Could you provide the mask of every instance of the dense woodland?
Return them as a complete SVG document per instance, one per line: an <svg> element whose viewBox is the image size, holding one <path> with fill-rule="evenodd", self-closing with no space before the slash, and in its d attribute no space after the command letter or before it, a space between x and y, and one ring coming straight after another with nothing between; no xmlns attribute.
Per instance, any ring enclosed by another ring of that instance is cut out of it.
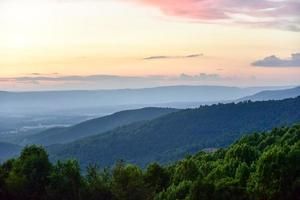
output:
<svg viewBox="0 0 300 200"><path fill-rule="evenodd" d="M152 161L156 161L161 164L165 164L176 161L183 158L188 154L196 154L200 149L211 148L225 148L243 135L257 131L266 131L278 126L291 125L300 121L300 97L296 98L277 101L251 102L250 101L238 103L219 104L208 106L202 106L196 109L187 109L171 113L146 122L140 122L120 127L104 133L89 137L84 138L71 143L60 145L55 145L47 147L51 160L63 160L67 158L76 158L82 167L85 168L91 163L97 164L101 167L110 166L114 165L115 160L122 159L138 165L144 167Z"/></svg>
<svg viewBox="0 0 300 200"><path fill-rule="evenodd" d="M145 169L120 161L115 164L112 169L100 169L96 166L91 165L82 173L76 160L59 161L53 165L49 160L47 153L42 147L34 145L25 147L19 157L2 163L0 167L0 199L13 200L17 199L32 200L44 199L55 200L82 200L86 199L97 200L200 200L212 199L229 200L239 199L243 200L252 199L264 200L289 199L300 199L300 125L289 127L276 128L269 132L256 133L245 136L226 149L220 149L212 153L199 152L195 154L170 165L162 166L156 163L149 164Z"/></svg>

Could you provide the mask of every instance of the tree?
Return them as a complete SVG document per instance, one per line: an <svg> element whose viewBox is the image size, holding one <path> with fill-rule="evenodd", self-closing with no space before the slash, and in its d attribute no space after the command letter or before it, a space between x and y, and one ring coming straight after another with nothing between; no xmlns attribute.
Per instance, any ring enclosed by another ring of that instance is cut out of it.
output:
<svg viewBox="0 0 300 200"><path fill-rule="evenodd" d="M53 168L52 172L50 176L50 182L48 190L49 198L52 199L56 199L77 200L81 200L81 191L83 186L83 182L82 177L80 173L80 168L78 162L74 160L67 160L69 161L62 162L58 161L56 165L53 166Z"/></svg>
<svg viewBox="0 0 300 200"><path fill-rule="evenodd" d="M157 163L153 163L149 165L148 165L147 169L144 175L144 180L146 185L154 192L158 192L163 190L168 187L170 180L169 174L168 174L167 170L162 167L158 164Z"/></svg>
<svg viewBox="0 0 300 200"><path fill-rule="evenodd" d="M179 162L175 169L175 172L173 177L173 181L176 183L186 180L188 181L189 180L191 181L196 180L199 174L199 171L197 165L194 161L193 159L184 159L183 161Z"/></svg>
<svg viewBox="0 0 300 200"><path fill-rule="evenodd" d="M13 167L8 176L6 182L9 188L14 191L14 192L18 197L19 195L24 199L42 199L45 195L46 191L46 187L49 182L49 176L51 168L51 164L49 161L48 156L45 150L41 146L31 145L33 146L28 146L23 149L19 158L13 163Z"/></svg>
<svg viewBox="0 0 300 200"><path fill-rule="evenodd" d="M188 197L189 193L192 183L191 181L183 181L176 185L174 183L164 191L161 192L156 195L154 199L157 200L184 200Z"/></svg>
<svg viewBox="0 0 300 200"><path fill-rule="evenodd" d="M107 169L105 169L102 171L99 170L97 166L90 165L87 169L87 174L85 178L85 189L86 187L85 195L84 199L95 200L101 199L102 200L108 200L115 199L111 190L111 175Z"/></svg>
<svg viewBox="0 0 300 200"><path fill-rule="evenodd" d="M133 165L126 165L122 162L118 162L114 168L112 174L113 172L112 183L112 188L114 193L118 200L136 200L147 199L148 192L144 183L143 178L143 174L140 168L137 167Z"/></svg>
<svg viewBox="0 0 300 200"><path fill-rule="evenodd" d="M249 196L245 187L240 186L237 180L233 178L229 177L218 180L215 184L215 198L213 199L220 200L229 200L227 199L234 200L248 200L249 198Z"/></svg>
<svg viewBox="0 0 300 200"><path fill-rule="evenodd" d="M14 159L11 159L6 161L1 165L0 166L0 199L10 199L9 194L9 188L7 186L7 182L6 182L10 172L12 170L13 166L13 165L15 161Z"/></svg>
<svg viewBox="0 0 300 200"><path fill-rule="evenodd" d="M227 152L225 156L225 160L229 160L233 159L238 160L238 161L247 163L247 165L249 165L258 158L259 154L259 152L253 147L247 144L238 144L233 146L232 146Z"/></svg>
<svg viewBox="0 0 300 200"><path fill-rule="evenodd" d="M198 199L205 200L213 200L214 198L215 188L214 184L212 184L202 179L199 179L192 184L189 196L189 200L200 200Z"/></svg>
<svg viewBox="0 0 300 200"><path fill-rule="evenodd" d="M288 174L289 163L287 157L288 151L289 153L289 148L285 146L281 147L279 146L275 146L263 153L263 154L259 159L256 166L256 170L252 177L251 183L249 184L250 188L255 195L260 199L268 199L272 200L281 199L287 199L286 193L288 189L290 182L288 181L290 174Z"/></svg>
<svg viewBox="0 0 300 200"><path fill-rule="evenodd" d="M236 171L235 177L239 182L240 186L245 187L248 181L250 174L250 169L246 163L241 163L238 167Z"/></svg>

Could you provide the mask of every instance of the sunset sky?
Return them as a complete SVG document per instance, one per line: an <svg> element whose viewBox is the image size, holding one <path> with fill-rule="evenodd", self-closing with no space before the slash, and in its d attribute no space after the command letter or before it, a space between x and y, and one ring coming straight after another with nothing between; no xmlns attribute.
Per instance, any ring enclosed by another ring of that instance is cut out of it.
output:
<svg viewBox="0 0 300 200"><path fill-rule="evenodd" d="M191 84L244 86L273 85L300 85L300 0L159 0L0 0L0 90L26 90L99 89Z"/></svg>

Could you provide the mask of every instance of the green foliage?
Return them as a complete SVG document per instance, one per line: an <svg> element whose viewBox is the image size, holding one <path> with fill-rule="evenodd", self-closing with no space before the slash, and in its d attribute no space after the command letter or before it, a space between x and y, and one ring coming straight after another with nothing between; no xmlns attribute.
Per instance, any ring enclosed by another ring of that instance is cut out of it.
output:
<svg viewBox="0 0 300 200"><path fill-rule="evenodd" d="M151 163L153 164L149 164L146 171L145 170L144 179L147 187L151 188L152 191L157 192L161 191L167 188L169 184L170 180L170 175L167 170L156 163Z"/></svg>
<svg viewBox="0 0 300 200"><path fill-rule="evenodd" d="M65 162L62 162L58 161L53 167L52 174L51 172L50 178L50 182L48 190L50 200L51 199L67 199L80 200L81 198L81 189L83 185L83 181L82 177L80 173L80 168L77 161L73 160L69 160Z"/></svg>
<svg viewBox="0 0 300 200"><path fill-rule="evenodd" d="M192 181L196 180L199 173L197 164L196 164L194 160L190 159L186 159L184 160L179 162L176 167L175 170L173 177L173 182L178 183L178 182L187 181Z"/></svg>
<svg viewBox="0 0 300 200"><path fill-rule="evenodd" d="M290 188L296 185L299 178L300 167L299 163L300 159L300 152L297 144L291 148L287 146L275 146L269 149L263 153L257 162L256 169L252 176L252 184L253 188L251 188L254 193L259 196L263 197L263 199L282 199L286 198L291 199L295 199L296 197L293 191L296 188Z"/></svg>
<svg viewBox="0 0 300 200"><path fill-rule="evenodd" d="M193 183L191 187L188 200L200 200L198 199L205 200L209 200L213 199L215 191L215 185L206 181L203 180L203 179L199 179Z"/></svg>
<svg viewBox="0 0 300 200"><path fill-rule="evenodd" d="M91 200L99 200L97 199L106 200L115 199L114 195L111 190L111 174L109 170L107 169L100 171L98 167L96 166L89 166L87 170L87 174L85 178L85 198Z"/></svg>
<svg viewBox="0 0 300 200"><path fill-rule="evenodd" d="M259 153L258 152L255 148L247 144L237 144L228 150L225 156L225 158L227 161L232 160L236 160L240 162L244 162L248 165L252 164L252 162L256 160L258 156Z"/></svg>
<svg viewBox="0 0 300 200"><path fill-rule="evenodd" d="M55 164L49 163L47 153L39 146L29 146L24 149L20 157L7 161L0 166L0 199L15 200L23 199L28 200L42 199L49 200L82 200L86 199L95 200L288 200L300 200L300 125L289 127L276 128L271 131L245 136L226 149L220 149L211 153L200 152L167 166L162 166L156 163L149 164L144 170L134 165L125 163L121 161L116 163L112 169L100 169L96 166L90 165L83 175L80 170L78 162L74 160L59 161Z"/></svg>
<svg viewBox="0 0 300 200"><path fill-rule="evenodd" d="M24 199L40 199L40 196L46 192L46 187L49 182L49 176L51 168L51 165L48 159L48 156L45 150L41 147L33 145L34 146L29 146L23 149L20 156L17 160L13 161L11 170L10 170L6 179L6 183L10 192L13 192L15 197L21 197Z"/></svg>
<svg viewBox="0 0 300 200"><path fill-rule="evenodd" d="M192 183L191 181L183 181L178 184L179 185L173 184L169 187L168 187L166 191L163 191L156 196L155 199L156 200L174 200L174 199L178 200L182 200L186 199L186 198L189 193Z"/></svg>
<svg viewBox="0 0 300 200"><path fill-rule="evenodd" d="M146 199L148 193L143 180L143 173L141 169L136 166L132 165L126 165L125 166L123 162L118 162L113 170L112 183L112 189L116 195L118 200L135 200Z"/></svg>
<svg viewBox="0 0 300 200"><path fill-rule="evenodd" d="M235 178L239 182L240 186L245 187L250 175L251 171L250 172L250 168L246 163L242 163L237 167L236 171Z"/></svg>

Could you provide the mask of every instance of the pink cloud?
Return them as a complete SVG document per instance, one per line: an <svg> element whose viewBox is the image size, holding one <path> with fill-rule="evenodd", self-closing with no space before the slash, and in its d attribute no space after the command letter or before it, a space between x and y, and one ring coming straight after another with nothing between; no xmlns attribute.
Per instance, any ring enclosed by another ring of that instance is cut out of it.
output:
<svg viewBox="0 0 300 200"><path fill-rule="evenodd" d="M163 11L165 13L169 15L180 16L190 18L211 19L227 18L225 14L218 9L214 9L215 0L204 0L200 1L190 0L176 0L178 1L170 0L141 0L140 2L145 4L148 5L157 7Z"/></svg>
<svg viewBox="0 0 300 200"><path fill-rule="evenodd" d="M222 0L132 0L144 5L158 8L166 15L184 18L201 22L210 22L223 20L234 23L240 23L260 26L281 28L296 31L300 31L300 27L299 23L300 19L300 1L294 0ZM242 16L240 18L236 16Z"/></svg>

